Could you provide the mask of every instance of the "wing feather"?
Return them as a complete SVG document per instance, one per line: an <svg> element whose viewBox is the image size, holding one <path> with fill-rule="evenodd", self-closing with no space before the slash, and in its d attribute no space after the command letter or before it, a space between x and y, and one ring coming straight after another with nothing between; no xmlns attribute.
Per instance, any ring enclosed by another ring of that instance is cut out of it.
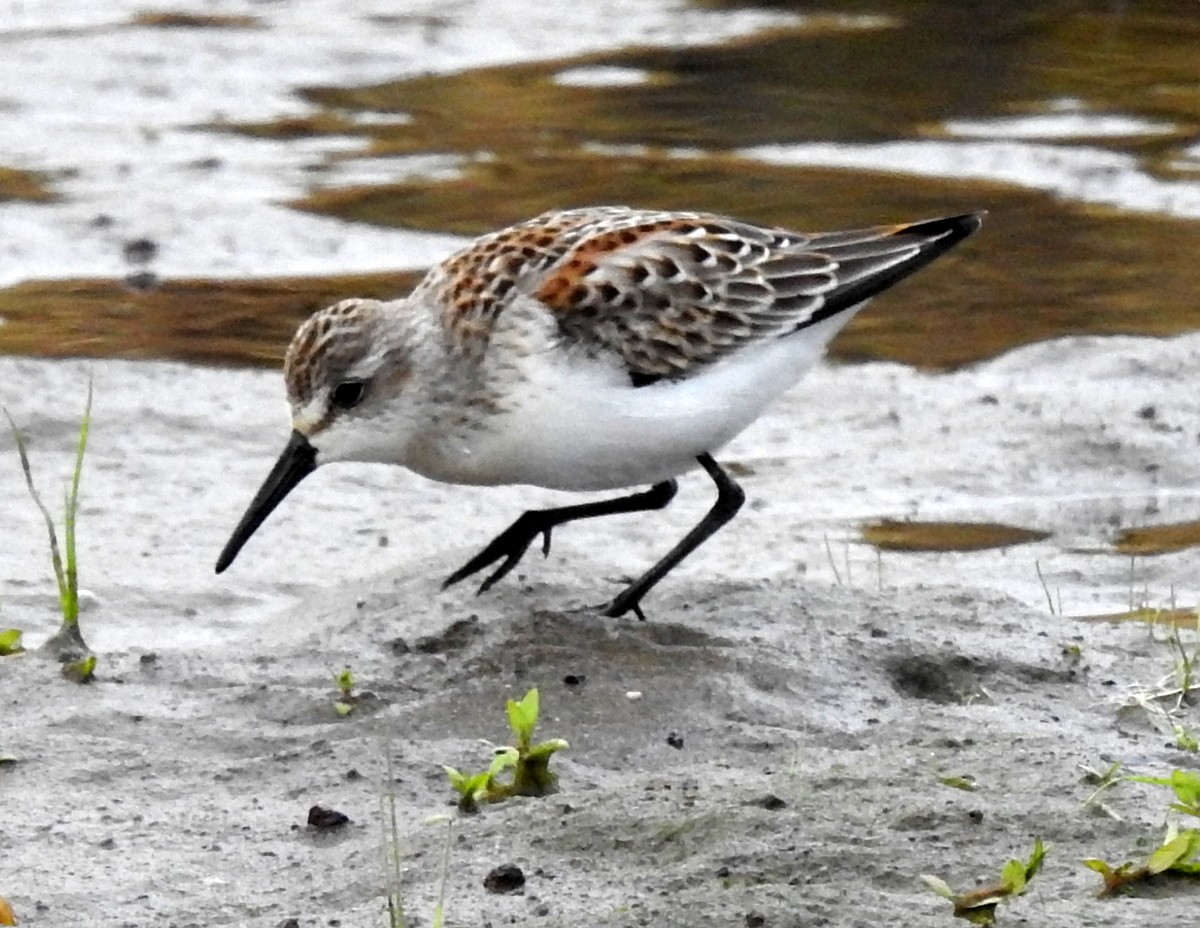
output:
<svg viewBox="0 0 1200 928"><path fill-rule="evenodd" d="M969 215L921 223L818 234L806 234L766 228L707 214L640 213L633 210L599 213L593 223L573 228L574 245L543 272L530 278L529 291L554 313L564 341L588 353L617 356L639 384L663 377L683 377L762 339L786 335L861 303L940 255L980 226L980 217Z"/></svg>

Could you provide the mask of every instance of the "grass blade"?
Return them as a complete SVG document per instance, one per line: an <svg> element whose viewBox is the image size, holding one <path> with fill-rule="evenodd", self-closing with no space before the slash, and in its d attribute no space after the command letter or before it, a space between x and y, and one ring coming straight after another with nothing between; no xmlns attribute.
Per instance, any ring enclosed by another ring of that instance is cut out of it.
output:
<svg viewBox="0 0 1200 928"><path fill-rule="evenodd" d="M66 587L66 580L56 532L53 520L47 508L43 502L33 482L31 467L24 438L7 409L5 407L4 412L14 436L22 469L27 487L35 503L42 514L46 524L50 545L52 562L60 595L60 605L65 605Z"/></svg>
<svg viewBox="0 0 1200 928"><path fill-rule="evenodd" d="M66 581L65 594L62 605L64 620L69 624L76 624L78 620L78 579L75 536L76 520L80 479L90 427L90 420L93 398L93 385L89 378L87 398L84 413L81 421L74 468L70 488L67 495L64 518L65 524L64 541L66 557L65 577Z"/></svg>

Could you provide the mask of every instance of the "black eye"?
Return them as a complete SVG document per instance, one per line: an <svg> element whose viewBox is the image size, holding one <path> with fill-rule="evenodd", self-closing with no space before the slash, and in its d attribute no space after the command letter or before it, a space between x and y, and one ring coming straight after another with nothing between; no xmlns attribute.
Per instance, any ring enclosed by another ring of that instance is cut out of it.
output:
<svg viewBox="0 0 1200 928"><path fill-rule="evenodd" d="M343 409L350 409L358 405L362 400L365 394L366 386L365 382L360 380L347 380L338 384L333 390L331 396L331 402L336 406Z"/></svg>

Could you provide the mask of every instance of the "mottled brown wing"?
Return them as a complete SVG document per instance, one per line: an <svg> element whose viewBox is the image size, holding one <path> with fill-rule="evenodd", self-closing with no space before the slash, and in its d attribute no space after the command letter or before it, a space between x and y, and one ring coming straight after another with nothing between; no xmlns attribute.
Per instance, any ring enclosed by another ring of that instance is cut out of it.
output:
<svg viewBox="0 0 1200 928"><path fill-rule="evenodd" d="M763 228L720 217L702 215L648 214L628 216L614 228L611 217L597 223L535 281L534 294L557 315L563 337L591 353L613 353L621 358L636 382L683 376L755 342L788 334L855 306L928 263L980 227L980 216L968 215L913 224L820 234L806 234Z"/></svg>

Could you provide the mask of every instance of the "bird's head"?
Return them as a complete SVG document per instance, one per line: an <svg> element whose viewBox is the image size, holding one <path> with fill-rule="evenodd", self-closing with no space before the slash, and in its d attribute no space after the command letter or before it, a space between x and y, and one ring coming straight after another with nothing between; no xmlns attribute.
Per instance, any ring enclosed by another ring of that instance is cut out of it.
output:
<svg viewBox="0 0 1200 928"><path fill-rule="evenodd" d="M415 427L415 410L406 393L419 357L419 340L410 321L388 304L366 299L350 299L318 311L300 326L287 351L284 372L293 430L286 447L234 531L215 565L218 574L230 565L248 539L291 490L319 466L338 461L393 462L403 459L403 450Z"/></svg>

